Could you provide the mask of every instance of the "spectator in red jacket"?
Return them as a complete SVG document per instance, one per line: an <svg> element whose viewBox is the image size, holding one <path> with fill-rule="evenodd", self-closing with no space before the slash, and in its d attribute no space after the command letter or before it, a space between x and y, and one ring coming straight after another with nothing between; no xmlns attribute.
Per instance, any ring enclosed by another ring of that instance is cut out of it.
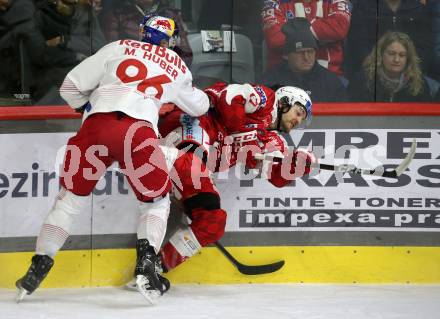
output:
<svg viewBox="0 0 440 319"><path fill-rule="evenodd" d="M326 1L314 0L265 0L262 12L263 31L268 49L268 56L267 67L270 68L281 61L282 57L282 52L285 42L285 36L281 30L284 24L292 20L294 24L298 17L305 17L311 24L311 30L318 42L317 57L318 63L339 75L342 75L341 65L343 61L343 52L342 43L345 39L349 29L351 16L349 8L349 0L330 0Z"/></svg>
<svg viewBox="0 0 440 319"><path fill-rule="evenodd" d="M274 67L265 74L263 78L263 84L270 87L285 86L292 86L299 87L306 91L315 102L344 102L348 100L346 89L337 75L320 65L316 61L316 54L317 42L310 30L310 23L304 18L297 18L305 20L303 31L297 29L291 30L289 21L283 28L283 32L286 37L286 42L284 50L286 56L284 61Z"/></svg>

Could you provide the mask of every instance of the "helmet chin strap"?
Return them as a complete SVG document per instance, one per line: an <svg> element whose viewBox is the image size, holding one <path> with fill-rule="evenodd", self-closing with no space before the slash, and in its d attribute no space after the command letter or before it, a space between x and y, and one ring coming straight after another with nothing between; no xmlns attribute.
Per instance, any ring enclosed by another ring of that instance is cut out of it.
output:
<svg viewBox="0 0 440 319"><path fill-rule="evenodd" d="M280 131L281 126L281 122L282 116L283 113L281 108L278 108L277 111L277 121L276 130L279 131Z"/></svg>
<svg viewBox="0 0 440 319"><path fill-rule="evenodd" d="M278 107L277 110L277 122L276 129L277 131L281 131L281 125L282 115L285 113L289 112L292 106L290 105L281 105L281 107Z"/></svg>

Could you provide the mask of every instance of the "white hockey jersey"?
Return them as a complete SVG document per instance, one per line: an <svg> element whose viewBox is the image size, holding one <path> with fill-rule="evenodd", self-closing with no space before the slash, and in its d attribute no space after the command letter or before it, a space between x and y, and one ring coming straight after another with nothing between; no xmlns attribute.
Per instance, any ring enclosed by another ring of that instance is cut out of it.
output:
<svg viewBox="0 0 440 319"><path fill-rule="evenodd" d="M94 54L83 61L68 73L60 89L60 94L72 108L78 108L90 101L90 107L86 108L83 117L83 122L90 114L120 111L134 118L145 120L151 123L157 133L157 126L160 106L165 103L174 103L187 114L196 117L206 113L209 107L209 100L206 94L192 85L192 74L182 59L173 50L134 40L120 40L107 45Z"/></svg>

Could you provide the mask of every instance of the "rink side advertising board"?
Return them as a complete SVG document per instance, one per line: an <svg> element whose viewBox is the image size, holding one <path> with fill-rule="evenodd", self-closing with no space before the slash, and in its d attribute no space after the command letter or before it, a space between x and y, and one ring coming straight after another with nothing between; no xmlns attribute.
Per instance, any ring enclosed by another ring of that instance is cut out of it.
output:
<svg viewBox="0 0 440 319"><path fill-rule="evenodd" d="M252 174L242 177L238 170L229 175L234 182L217 183L223 192L222 203L229 213L228 230L241 231L374 231L436 232L440 230L440 131L430 130L387 130L383 129L365 130L326 130L298 131L287 137L289 145L312 149L322 163L335 164L352 164L361 168L374 168L384 164L384 168L395 168L406 156L413 138L417 140L417 152L408 169L397 179L379 178L375 176L348 174L343 175L337 172L323 171L297 180L287 187L277 189L265 180L259 179L251 179Z"/></svg>
<svg viewBox="0 0 440 319"><path fill-rule="evenodd" d="M288 232L304 231L309 232L342 231L362 232L375 231L406 232L439 232L440 225L440 131L429 129L325 129L319 130L299 130L286 137L289 146L312 148L322 163L337 164L352 164L364 168L373 168L385 163L386 168L396 167L405 156L414 137L417 141L417 152L407 171L397 179L388 179L372 176L341 174L329 171L322 171L318 174L295 180L292 184L283 188L276 188L265 180L250 173L245 175L241 167L232 168L227 174L221 173L216 175L216 182L221 195L222 205L228 213L227 232L279 231ZM59 188L58 172L63 156L66 142L73 133L36 133L32 134L0 134L0 143L2 150L0 157L0 238L37 236L43 219L52 205ZM136 200L123 174L114 164L100 180L88 207L79 217L72 235L133 234L138 213Z"/></svg>
<svg viewBox="0 0 440 319"><path fill-rule="evenodd" d="M397 180L355 175L338 176L333 172L323 171L316 175L298 180L279 190L261 178L249 179L240 175L241 169L232 168L226 176L217 175L216 179L223 207L228 211L227 231L222 241L236 258L246 264L256 265L285 259L285 267L270 275L246 276L239 273L215 247L204 247L201 252L167 275L173 283L210 283L214 284L241 283L435 283L440 283L440 260L438 234L440 222L440 135L437 129L326 129L297 131L287 137L288 144L303 147L312 146L322 163L337 164L350 163L360 167L375 167L383 163L393 167L404 158L413 138L417 138L417 153L408 170ZM51 207L59 189L58 172L66 142L74 133L19 133L0 135L0 264L4 266L0 275L0 288L13 288L16 279L26 271L35 246L35 240L45 216ZM56 265L41 287L121 286L131 278L135 261L134 244L138 214L137 202L125 178L116 165L112 165L98 183L84 212L78 216L68 240L56 257Z"/></svg>

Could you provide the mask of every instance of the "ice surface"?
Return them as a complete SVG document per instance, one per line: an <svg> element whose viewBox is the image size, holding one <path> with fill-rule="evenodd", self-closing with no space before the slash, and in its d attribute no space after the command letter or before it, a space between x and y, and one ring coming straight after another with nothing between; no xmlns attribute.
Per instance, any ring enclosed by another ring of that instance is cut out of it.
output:
<svg viewBox="0 0 440 319"><path fill-rule="evenodd" d="M247 285L174 285L169 292L158 300L158 305L148 306L144 298L137 292L114 288L52 289L40 289L19 304L14 302L15 290L0 289L0 319L18 318L29 319L82 319L95 318L114 319L205 318L281 319L285 318L368 319L385 318L440 319L440 286L428 285L286 285L251 284Z"/></svg>

